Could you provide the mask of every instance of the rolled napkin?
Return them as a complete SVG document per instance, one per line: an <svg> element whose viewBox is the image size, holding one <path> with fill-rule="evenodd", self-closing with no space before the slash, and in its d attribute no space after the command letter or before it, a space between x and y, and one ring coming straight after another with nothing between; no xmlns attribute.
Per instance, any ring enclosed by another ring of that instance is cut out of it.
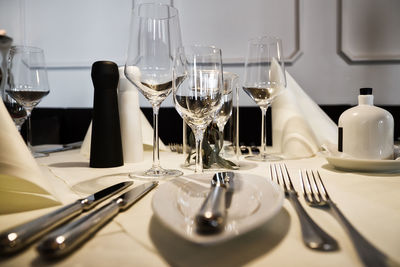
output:
<svg viewBox="0 0 400 267"><path fill-rule="evenodd" d="M123 148L124 162L131 163L139 162L143 160L143 153L141 121L141 113L139 105L139 101L138 92L131 82L129 82L125 76L124 71L124 67L119 67L119 73L118 98L119 112L121 127L121 133Z"/></svg>
<svg viewBox="0 0 400 267"><path fill-rule="evenodd" d="M272 105L273 150L282 154L286 158L301 158L314 156L319 151L326 145L337 144L337 126L329 117L302 89L299 85L287 71L286 73L287 87L284 93L277 97Z"/></svg>
<svg viewBox="0 0 400 267"><path fill-rule="evenodd" d="M118 95L121 130L124 158L124 162L131 163L139 162L143 160L143 149L152 149L153 137L153 129L141 110L140 109L138 92L134 85L128 81L124 74L124 67L119 67L120 77L118 88ZM91 124L90 124L81 147L81 154L88 158L90 157L91 133ZM161 150L167 150L164 144L160 139L159 144Z"/></svg>
<svg viewBox="0 0 400 267"><path fill-rule="evenodd" d="M49 207L61 204L54 195L53 190L50 184L45 178L14 124L3 102L0 100L0 214L5 214L25 211Z"/></svg>

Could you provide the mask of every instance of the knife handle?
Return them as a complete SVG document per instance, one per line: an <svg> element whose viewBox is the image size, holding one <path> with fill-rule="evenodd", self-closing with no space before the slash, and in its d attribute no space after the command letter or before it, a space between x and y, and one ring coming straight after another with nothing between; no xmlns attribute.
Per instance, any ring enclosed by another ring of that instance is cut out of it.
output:
<svg viewBox="0 0 400 267"><path fill-rule="evenodd" d="M203 203L200 210L196 216L195 220L198 232L206 234L211 233L218 232L222 230L225 224L226 216L225 197L226 189L220 186L213 186L207 197Z"/></svg>
<svg viewBox="0 0 400 267"><path fill-rule="evenodd" d="M38 218L23 224L17 226L13 228L8 229L0 234L0 255L5 255L17 252L43 235L65 222L80 214L83 210L81 200L78 200L70 204Z"/></svg>
<svg viewBox="0 0 400 267"><path fill-rule="evenodd" d="M43 256L49 258L55 258L63 256L70 252L80 244L90 237L105 224L119 213L119 206L117 201L112 201L101 208L58 229L46 236L40 243L37 248L38 252Z"/></svg>

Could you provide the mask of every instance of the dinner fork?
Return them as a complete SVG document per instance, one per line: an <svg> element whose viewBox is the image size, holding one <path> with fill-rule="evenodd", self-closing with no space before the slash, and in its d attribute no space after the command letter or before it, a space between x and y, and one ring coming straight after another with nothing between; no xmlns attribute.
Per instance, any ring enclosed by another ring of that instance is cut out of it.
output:
<svg viewBox="0 0 400 267"><path fill-rule="evenodd" d="M372 244L361 235L347 219L332 200L329 195L318 171L309 171L300 171L300 174L304 198L307 204L312 207L322 208L326 210L338 220L345 229L349 235L358 254L365 266L400 266L400 264L391 259L372 245Z"/></svg>
<svg viewBox="0 0 400 267"><path fill-rule="evenodd" d="M303 240L306 246L312 249L324 251L333 251L338 249L338 242L317 225L304 209L298 199L298 195L292 183L289 173L285 164L277 165L279 164L270 164L270 177L272 181L275 181L282 186L286 197L290 202L293 206L298 215L300 222ZM286 180L283 169L284 168L286 175ZM285 181L288 180L288 183Z"/></svg>

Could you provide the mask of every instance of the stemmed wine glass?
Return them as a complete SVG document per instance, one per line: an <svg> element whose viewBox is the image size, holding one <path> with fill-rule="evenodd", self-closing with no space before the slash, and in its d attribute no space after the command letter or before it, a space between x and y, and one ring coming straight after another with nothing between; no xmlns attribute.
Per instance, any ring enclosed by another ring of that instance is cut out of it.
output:
<svg viewBox="0 0 400 267"><path fill-rule="evenodd" d="M125 74L128 80L134 84L138 89L149 101L153 108L153 163L151 169L140 173L132 173L130 177L141 178L150 178L157 179L165 177L178 176L184 174L178 170L167 170L160 167L159 152L158 123L158 113L161 104L171 92L172 88L172 81L173 54L177 47L181 46L181 35L179 21L178 10L170 6L158 3L144 3L133 9L131 25L131 33L128 51L128 56L125 67Z"/></svg>
<svg viewBox="0 0 400 267"><path fill-rule="evenodd" d="M243 86L244 91L257 103L261 109L262 114L261 137L261 151L259 155L245 157L250 160L261 161L269 161L282 159L276 155L271 155L266 153L266 126L265 121L267 109L268 109L275 98L277 96L281 93L286 86L286 80L282 47L282 42L280 38L265 36L249 40L247 54L245 64L245 72Z"/></svg>
<svg viewBox="0 0 400 267"><path fill-rule="evenodd" d="M17 128L19 132L21 132L21 128L23 124L27 118L27 114L26 111L23 106L22 106L17 102L7 93L6 93L4 89L2 93L2 98L5 105L8 111L8 112L13 120L15 125Z"/></svg>
<svg viewBox="0 0 400 267"><path fill-rule="evenodd" d="M204 132L208 125L214 118L221 107L221 99L223 92L223 74L222 67L221 50L212 46L187 46L178 49L174 60L173 83L173 97L175 108L184 120L191 128L195 136L196 144L196 163L195 172L203 172L202 154L201 151Z"/></svg>
<svg viewBox="0 0 400 267"><path fill-rule="evenodd" d="M19 104L24 107L27 117L27 143L33 155L36 157L46 156L46 154L35 152L32 147L31 119L30 119L33 108L50 92L47 75L47 71L45 63L44 53L42 49L36 47L22 46L12 46L9 53L7 66L8 72L8 84L5 91Z"/></svg>

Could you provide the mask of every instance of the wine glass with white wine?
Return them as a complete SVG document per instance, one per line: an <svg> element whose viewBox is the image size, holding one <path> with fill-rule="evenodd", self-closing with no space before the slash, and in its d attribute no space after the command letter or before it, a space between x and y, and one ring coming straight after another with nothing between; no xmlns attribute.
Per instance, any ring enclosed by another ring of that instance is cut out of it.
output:
<svg viewBox="0 0 400 267"><path fill-rule="evenodd" d="M160 165L159 152L158 121L158 116L160 105L171 92L172 88L172 80L173 54L177 47L181 46L181 34L180 30L178 10L171 6L158 3L145 3L138 6L133 9L131 25L131 33L128 51L128 55L125 67L125 74L128 80L135 85L138 89L149 101L153 108L153 163L151 169L143 172L130 173L132 178L158 179L169 177L179 176L184 174L178 170L163 169Z"/></svg>
<svg viewBox="0 0 400 267"><path fill-rule="evenodd" d="M261 149L260 154L257 155L247 156L246 159L257 161L272 161L282 159L277 155L271 155L266 152L266 113L271 104L278 95L282 93L286 86L286 81L282 43L281 39L275 37L263 36L249 40L247 54L245 64L245 72L243 86L244 91L253 99L260 108L262 113L261 138Z"/></svg>
<svg viewBox="0 0 400 267"><path fill-rule="evenodd" d="M27 120L27 144L34 157L41 157L46 156L49 154L35 152L32 147L31 116L31 112L50 91L48 82L47 71L45 63L44 53L41 48L25 46L13 46L10 50L7 63L8 75L8 84L5 91L20 105L23 106L26 112Z"/></svg>

